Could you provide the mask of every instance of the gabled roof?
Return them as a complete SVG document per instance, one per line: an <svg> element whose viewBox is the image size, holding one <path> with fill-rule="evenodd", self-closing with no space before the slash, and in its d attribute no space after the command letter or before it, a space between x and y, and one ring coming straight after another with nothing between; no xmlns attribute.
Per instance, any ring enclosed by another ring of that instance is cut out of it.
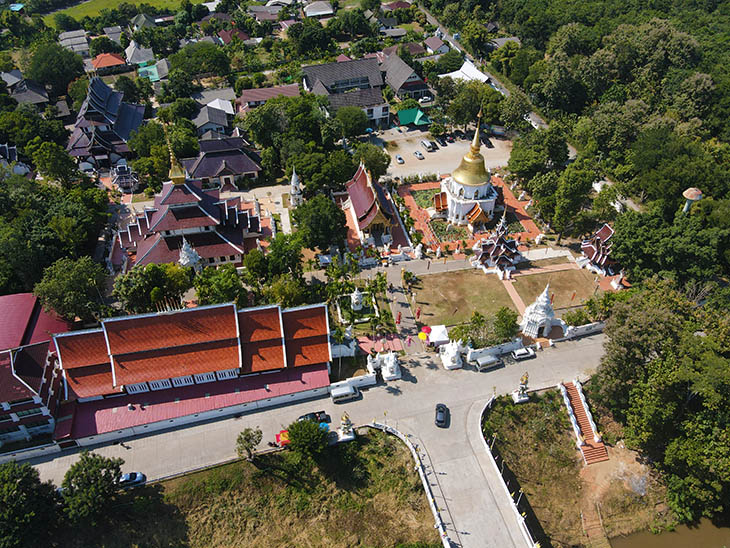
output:
<svg viewBox="0 0 730 548"><path fill-rule="evenodd" d="M433 51L435 51L442 47L444 43L442 39L436 36L431 36L424 41L424 42L427 47Z"/></svg>
<svg viewBox="0 0 730 548"><path fill-rule="evenodd" d="M379 211L388 219L392 221L392 209L383 189L378 183L371 180L370 175L362 163L361 163L352 179L346 183L346 189L360 229L366 229L377 215Z"/></svg>
<svg viewBox="0 0 730 548"><path fill-rule="evenodd" d="M406 82L415 72L415 71L396 54L390 54L383 63L382 69L385 73L385 79L389 86L396 92L400 90Z"/></svg>
<svg viewBox="0 0 730 548"><path fill-rule="evenodd" d="M116 66L125 65L126 63L125 59L120 55L116 53L103 53L96 56L92 61L92 66L96 69L111 67Z"/></svg>
<svg viewBox="0 0 730 548"><path fill-rule="evenodd" d="M156 26L154 18L146 14L139 13L131 19L130 24L135 28L151 28Z"/></svg>
<svg viewBox="0 0 730 548"><path fill-rule="evenodd" d="M155 56L153 50L149 48L145 48L139 45L136 41L132 40L125 50L125 57L130 64L142 64L154 60Z"/></svg>
<svg viewBox="0 0 730 548"><path fill-rule="evenodd" d="M191 97L197 102L202 105L206 105L215 100L216 99L220 99L233 102L236 98L235 91L230 87L223 87L225 88L205 89L199 92L193 93Z"/></svg>
<svg viewBox="0 0 730 548"><path fill-rule="evenodd" d="M244 372L255 372L282 368L286 366L284 348L282 343L283 339L282 320L280 308L277 305L259 308L242 310L238 312L239 326L243 355Z"/></svg>
<svg viewBox="0 0 730 548"><path fill-rule="evenodd" d="M12 69L11 71L5 72L0 73L0 77L4 81L8 88L12 88L12 87L20 82L24 79L23 75L21 71L17 69Z"/></svg>
<svg viewBox="0 0 730 548"><path fill-rule="evenodd" d="M367 88L369 89L355 90L346 93L336 94L331 94L327 96L332 109L336 111L338 109L345 106L355 106L365 108L386 104L380 89L376 88Z"/></svg>
<svg viewBox="0 0 730 548"><path fill-rule="evenodd" d="M198 157L180 160L190 177L197 179L202 178L213 178L224 174L239 175L250 173L258 173L262 169L255 161L250 158L244 148L245 140L239 137L227 137L219 139L200 140L200 151Z"/></svg>
<svg viewBox="0 0 730 548"><path fill-rule="evenodd" d="M62 365L64 370L68 370L109 363L109 355L106 340L102 328L84 331L72 332L55 336L54 339Z"/></svg>
<svg viewBox="0 0 730 548"><path fill-rule="evenodd" d="M300 96L299 85L297 84L287 84L289 85L284 85L265 88L249 89L242 90L241 96L235 101L240 104L244 104L254 102L266 101L273 98L281 96L292 97Z"/></svg>
<svg viewBox="0 0 730 548"><path fill-rule="evenodd" d="M430 125L430 120L425 113L418 108L413 108L411 109L404 109L397 112L400 125L407 125L411 124L418 125Z"/></svg>
<svg viewBox="0 0 730 548"><path fill-rule="evenodd" d="M11 355L14 375L19 379L36 394L40 394L43 382L49 348L49 340L31 345L25 346L13 351Z"/></svg>
<svg viewBox="0 0 730 548"><path fill-rule="evenodd" d="M0 402L10 402L30 398L36 395L32 390L18 379L14 374L12 368L11 355L10 351L0 352Z"/></svg>
<svg viewBox="0 0 730 548"><path fill-rule="evenodd" d="M48 102L49 100L48 94L43 86L33 81L25 79L15 85L10 95L14 99L19 103L38 104L43 104Z"/></svg>
<svg viewBox="0 0 730 548"><path fill-rule="evenodd" d="M296 367L327 362L331 360L327 313L326 304L309 306L282 311L282 317L288 367Z"/></svg>
<svg viewBox="0 0 730 548"><path fill-rule="evenodd" d="M426 53L426 49L420 44L413 42L408 43L395 45L385 48L382 50L385 56L389 56L393 54L397 54L400 47L404 47L412 56L416 56L421 55Z"/></svg>
<svg viewBox="0 0 730 548"><path fill-rule="evenodd" d="M55 314L44 311L38 299L31 293L19 293L0 296L0 350L8 349L50 340L52 333L61 333L69 330L70 324L58 318Z"/></svg>
<svg viewBox="0 0 730 548"><path fill-rule="evenodd" d="M304 12L306 17L315 17L327 15L332 15L334 12L332 5L327 1L322 0L318 0L311 3L304 7Z"/></svg>
<svg viewBox="0 0 730 548"><path fill-rule="evenodd" d="M302 71L309 84L310 89L319 80L322 84L328 88L337 82L354 78L367 77L370 87L380 87L383 83L381 72L376 59L357 59L349 61L306 66L302 67Z"/></svg>
<svg viewBox="0 0 730 548"><path fill-rule="evenodd" d="M225 112L207 105L200 109L192 121L195 125L195 126L199 128L209 123L212 123L224 127L228 127L228 120Z"/></svg>
<svg viewBox="0 0 730 548"><path fill-rule="evenodd" d="M247 40L251 37L248 34L236 28L229 30L221 30L218 32L218 36L225 45L229 44L234 38L243 41Z"/></svg>
<svg viewBox="0 0 730 548"><path fill-rule="evenodd" d="M113 41L119 44L121 40L122 28L118 26L104 27L103 30L104 34Z"/></svg>

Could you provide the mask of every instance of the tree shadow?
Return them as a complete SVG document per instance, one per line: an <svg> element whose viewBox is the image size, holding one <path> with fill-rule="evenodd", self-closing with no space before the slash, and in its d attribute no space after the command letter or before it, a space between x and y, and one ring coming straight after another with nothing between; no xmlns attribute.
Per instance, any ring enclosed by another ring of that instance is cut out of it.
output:
<svg viewBox="0 0 730 548"><path fill-rule="evenodd" d="M409 368L404 367L403 365L400 366L401 372L401 380L411 383L415 384L419 382L418 381L416 377L410 372Z"/></svg>
<svg viewBox="0 0 730 548"><path fill-rule="evenodd" d="M363 458L363 448L371 441L366 437L360 436L352 441L330 446L318 463L321 471L324 475L335 483L338 488L350 491L366 486L370 477L366 459Z"/></svg>
<svg viewBox="0 0 730 548"><path fill-rule="evenodd" d="M402 393L402 391L400 387L391 385L387 385L385 389L389 394L396 396L400 396Z"/></svg>

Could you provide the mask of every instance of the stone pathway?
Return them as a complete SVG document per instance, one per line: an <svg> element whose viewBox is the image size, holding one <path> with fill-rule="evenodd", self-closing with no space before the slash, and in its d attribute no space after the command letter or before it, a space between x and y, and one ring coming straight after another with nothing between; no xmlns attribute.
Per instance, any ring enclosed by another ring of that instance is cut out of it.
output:
<svg viewBox="0 0 730 548"><path fill-rule="evenodd" d="M528 275L532 275L553 272L569 270L579 270L580 268L576 263L572 262L570 263L558 264L535 268L529 268L521 270L514 270L511 275L513 278L517 278Z"/></svg>
<svg viewBox="0 0 730 548"><path fill-rule="evenodd" d="M519 314L523 316L526 306L516 290L513 285L514 281L505 279L501 281L514 304Z"/></svg>
<svg viewBox="0 0 730 548"><path fill-rule="evenodd" d="M399 351L404 350L404 344L397 335L389 334L384 337L378 337L374 340L369 336L365 336L357 337L358 345L363 354L369 354L374 346L377 352L390 351L398 352Z"/></svg>

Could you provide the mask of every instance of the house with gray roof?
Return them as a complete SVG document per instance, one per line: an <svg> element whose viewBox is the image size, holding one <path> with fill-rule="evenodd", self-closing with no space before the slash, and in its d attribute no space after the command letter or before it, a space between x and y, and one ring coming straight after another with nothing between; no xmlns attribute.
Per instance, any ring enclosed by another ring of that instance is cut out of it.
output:
<svg viewBox="0 0 730 548"><path fill-rule="evenodd" d="M5 83L7 87L9 92L13 92L12 91L16 85L23 81L24 77L21 71L17 69L12 70L7 72L0 73L0 77Z"/></svg>
<svg viewBox="0 0 730 548"><path fill-rule="evenodd" d="M9 95L20 104L31 104L37 106L40 111L45 108L49 101L48 94L43 86L31 80L24 79L14 86L13 90Z"/></svg>
<svg viewBox="0 0 730 548"><path fill-rule="evenodd" d="M69 31L59 34L59 44L63 47L83 57L87 57L90 55L89 50L89 42L85 30L79 29L80 30Z"/></svg>
<svg viewBox="0 0 730 548"><path fill-rule="evenodd" d="M125 58L130 65L145 65L154 60L155 57L152 49L142 47L135 41L133 39L125 50Z"/></svg>
<svg viewBox="0 0 730 548"><path fill-rule="evenodd" d="M198 112L192 121L196 128L198 135L201 135L210 130L211 131L225 133L229 127L228 118L226 112L209 106L203 106Z"/></svg>
<svg viewBox="0 0 730 548"><path fill-rule="evenodd" d="M202 180L205 186L214 185L222 187L228 185L234 185L236 180L242 177L257 178L261 170L259 163L253 158L253 154L247 149L248 144L242 137L231 137L211 132L206 134L210 138L200 138L199 143L200 150L198 156L180 160L190 179Z"/></svg>
<svg viewBox="0 0 730 548"><path fill-rule="evenodd" d="M129 27L132 33L136 32L144 28L152 28L156 27L155 20L154 18L146 14L138 14L131 19Z"/></svg>
<svg viewBox="0 0 730 548"><path fill-rule="evenodd" d="M104 35L106 36L111 40L117 44L121 44L121 40L122 28L119 26L114 26L110 27L103 27Z"/></svg>
<svg viewBox="0 0 730 548"><path fill-rule="evenodd" d="M226 87L222 88L206 89L192 94L192 99L193 99L202 106L204 106L212 102L217 99L220 99L225 101L234 102L236 99L235 90L231 87Z"/></svg>
<svg viewBox="0 0 730 548"><path fill-rule="evenodd" d="M383 97L381 90L376 88L371 88L360 90L353 90L346 93L328 95L329 105L327 109L330 114L334 115L338 109L348 106L352 106L357 107L363 110L367 116L370 123L377 126L384 126L389 123L390 113L390 108L387 102Z"/></svg>
<svg viewBox="0 0 730 548"><path fill-rule="evenodd" d="M305 17L310 18L317 18L317 19L334 15L334 10L330 2L322 0L317 0L305 6L303 10Z"/></svg>
<svg viewBox="0 0 730 548"><path fill-rule="evenodd" d="M355 89L382 88L383 80L381 72L376 59L366 58L353 60L302 67L303 76L303 84L306 91L312 92L316 85L320 90L324 88L328 94L343 93Z"/></svg>
<svg viewBox="0 0 730 548"><path fill-rule="evenodd" d="M386 58L380 69L384 72L386 82L391 88L396 95L402 99L411 98L418 99L424 96L430 95L430 91L428 87L418 74L396 54L392 54Z"/></svg>

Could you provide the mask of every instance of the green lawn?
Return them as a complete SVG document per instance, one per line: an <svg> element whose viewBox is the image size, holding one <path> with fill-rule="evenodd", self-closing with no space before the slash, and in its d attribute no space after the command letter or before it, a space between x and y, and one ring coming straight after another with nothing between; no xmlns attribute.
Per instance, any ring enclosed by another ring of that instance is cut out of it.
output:
<svg viewBox="0 0 730 548"><path fill-rule="evenodd" d="M432 325L442 324L452 326L468 321L474 311L487 315L493 314L503 306L513 309L515 308L505 288L496 275L487 275L479 270L464 270L460 271L420 276L419 282L415 285L416 299L414 309L420 306L422 311L420 321L425 324Z"/></svg>
<svg viewBox="0 0 730 548"><path fill-rule="evenodd" d="M426 209L433 206L433 196L440 192L440 188L436 188L428 190L412 190L411 194L416 204L423 209Z"/></svg>
<svg viewBox="0 0 730 548"><path fill-rule="evenodd" d="M44 22L49 26L54 26L53 23L55 13L63 13L72 17L78 20L86 16L98 16L102 9L111 9L116 8L119 4L119 0L89 0L50 14L44 16ZM143 3L162 9L167 9L176 12L180 5L180 0L147 0ZM193 4L202 3L203 0L191 0Z"/></svg>
<svg viewBox="0 0 730 548"><path fill-rule="evenodd" d="M103 546L107 548L146 547L226 548L239 547L393 547L412 543L427 548L439 548L438 535L433 526L433 518L410 453L400 440L379 432L373 432L358 437L356 441L328 448L315 466L294 460L295 455L287 451L259 456L254 463L239 461L125 493L109 519L109 526L69 528L70 539L61 539L60 546L78 547ZM333 416L333 426L338 428L340 416Z"/></svg>

